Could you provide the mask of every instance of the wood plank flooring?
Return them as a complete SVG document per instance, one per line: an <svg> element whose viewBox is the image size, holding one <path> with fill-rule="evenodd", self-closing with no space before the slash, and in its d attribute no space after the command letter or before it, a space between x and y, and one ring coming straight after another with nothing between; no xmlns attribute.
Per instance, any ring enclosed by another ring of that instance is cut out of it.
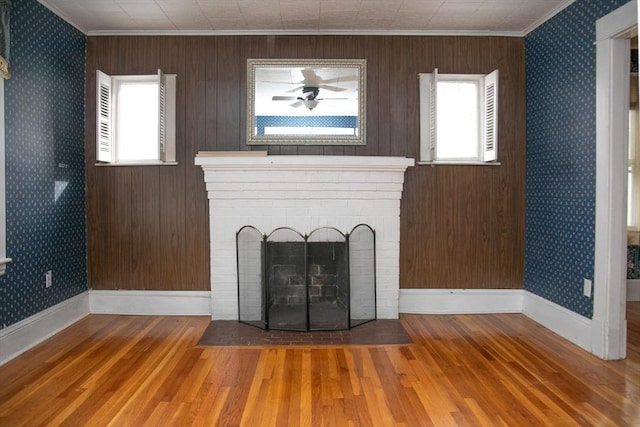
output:
<svg viewBox="0 0 640 427"><path fill-rule="evenodd" d="M640 425L640 303L628 304L629 334L628 359L605 363L557 336L522 315L404 315L400 318L415 344L365 347L199 347L195 345L210 320L204 317L148 317L91 315L0 368L0 425L13 427L46 425L93 426L210 426L217 425L238 426L557 426L586 425L609 426Z"/></svg>

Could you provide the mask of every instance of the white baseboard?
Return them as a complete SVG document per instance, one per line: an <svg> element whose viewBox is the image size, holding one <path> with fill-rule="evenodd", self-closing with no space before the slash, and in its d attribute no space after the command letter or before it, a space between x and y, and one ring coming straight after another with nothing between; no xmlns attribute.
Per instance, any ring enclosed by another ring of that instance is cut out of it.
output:
<svg viewBox="0 0 640 427"><path fill-rule="evenodd" d="M586 350L592 352L591 338L592 322L591 320L548 300L527 291L524 291L523 308L522 313L533 320L557 334Z"/></svg>
<svg viewBox="0 0 640 427"><path fill-rule="evenodd" d="M102 291L93 290L83 293L6 328L0 331L0 366L89 314L152 315L211 315L211 296L209 291ZM401 289L399 297L399 312L418 314L472 314L495 313L521 313L586 350L591 352L591 337L592 321L552 302L526 291L518 289L493 290L427 289Z"/></svg>
<svg viewBox="0 0 640 427"><path fill-rule="evenodd" d="M523 290L519 289L400 289L399 308L399 313L424 314L466 314L501 313L521 313L523 302Z"/></svg>
<svg viewBox="0 0 640 427"><path fill-rule="evenodd" d="M640 301L640 279L628 279L627 282L627 296L626 300L629 301Z"/></svg>
<svg viewBox="0 0 640 427"><path fill-rule="evenodd" d="M517 289L513 290L471 289L464 290L458 289L400 289L399 312L417 314L473 314L496 313L521 313L566 339L586 350L591 352L591 320L554 303L529 292Z"/></svg>
<svg viewBox="0 0 640 427"><path fill-rule="evenodd" d="M42 311L32 316L1 330L0 331L0 365L2 365L79 320L89 314L89 295L87 291L80 294Z"/></svg>
<svg viewBox="0 0 640 427"><path fill-rule="evenodd" d="M117 291L89 290L90 312L94 314L144 315L211 315L211 291L144 291L122 290Z"/></svg>

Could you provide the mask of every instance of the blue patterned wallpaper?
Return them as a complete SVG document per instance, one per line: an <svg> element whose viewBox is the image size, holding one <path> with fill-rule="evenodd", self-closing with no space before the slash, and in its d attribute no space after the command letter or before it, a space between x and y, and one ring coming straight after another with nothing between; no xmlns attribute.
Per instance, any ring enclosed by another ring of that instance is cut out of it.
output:
<svg viewBox="0 0 640 427"><path fill-rule="evenodd" d="M525 37L527 116L525 267L525 289L591 319L593 312L593 299L583 296L583 277L593 280L594 264L595 202L595 89L596 81L595 58L595 21L624 4L629 0L578 0Z"/></svg>
<svg viewBox="0 0 640 427"><path fill-rule="evenodd" d="M86 38L83 34L55 15L35 0L12 0L11 23L12 44L10 69L12 78L5 82L7 256L13 259L0 279L0 328L6 327L82 292L87 289L84 152L84 102ZM52 269L54 286L45 289L44 273Z"/></svg>

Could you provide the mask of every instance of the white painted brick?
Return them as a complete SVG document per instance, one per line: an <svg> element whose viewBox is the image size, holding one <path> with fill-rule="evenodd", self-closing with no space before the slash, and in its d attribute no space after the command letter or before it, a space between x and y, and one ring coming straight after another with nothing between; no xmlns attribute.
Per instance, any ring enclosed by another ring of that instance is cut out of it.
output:
<svg viewBox="0 0 640 427"><path fill-rule="evenodd" d="M313 182L311 183L298 183L296 186L296 190L304 192L305 191L313 191L319 189L323 189L333 191L347 191L351 192L364 191L371 191L376 189L376 184L372 183L344 183L322 182Z"/></svg>
<svg viewBox="0 0 640 427"><path fill-rule="evenodd" d="M246 183L212 182L206 184L206 190L209 192L237 191L244 191L247 187Z"/></svg>
<svg viewBox="0 0 640 427"><path fill-rule="evenodd" d="M382 183L375 183L376 190L381 191L390 192L401 193L403 189L403 184L401 183L391 183L386 182Z"/></svg>
<svg viewBox="0 0 640 427"><path fill-rule="evenodd" d="M348 204L349 206L354 208L359 207L370 209L378 208L391 209L395 209L399 211L400 205L398 200L389 200L385 199L381 200L369 199L371 200L350 200Z"/></svg>
<svg viewBox="0 0 640 427"><path fill-rule="evenodd" d="M368 182L367 179L368 175L370 175L370 172L339 172L336 174L339 182L346 183L363 183Z"/></svg>
<svg viewBox="0 0 640 427"><path fill-rule="evenodd" d="M279 156L253 159L210 160L211 166L202 163L210 202L212 318L237 319L237 282L235 233L243 225L253 225L262 233L269 233L278 227L287 226L306 234L317 228L332 226L347 234L358 224L369 224L376 232L376 272L378 284L378 318L397 318L399 288L399 207L405 168L409 161L392 159L389 164L399 165L396 170L382 170L374 165L386 163L384 158L355 158L337 157L331 160L325 156ZM229 167L239 167L246 161L250 165L241 170L230 170ZM362 164L372 165L372 171L361 170ZM351 162L359 163L355 171L348 166ZM342 164L347 164L342 172L335 169ZM302 167L297 164L307 165L304 170L291 170ZM315 165L330 165L331 170Z"/></svg>
<svg viewBox="0 0 640 427"><path fill-rule="evenodd" d="M373 173L367 174L365 182L389 183L404 183L404 174L396 174L381 172L375 172Z"/></svg>

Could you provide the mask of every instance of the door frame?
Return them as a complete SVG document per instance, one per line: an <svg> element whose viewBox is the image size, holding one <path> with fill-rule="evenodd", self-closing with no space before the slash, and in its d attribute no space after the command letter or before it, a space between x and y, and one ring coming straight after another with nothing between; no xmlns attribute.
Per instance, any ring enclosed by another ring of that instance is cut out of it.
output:
<svg viewBox="0 0 640 427"><path fill-rule="evenodd" d="M592 353L604 359L621 359L626 357L626 249L627 157L628 142L629 64L629 37L636 31L638 22L637 0L633 0L596 21L596 192L593 312L591 331Z"/></svg>

